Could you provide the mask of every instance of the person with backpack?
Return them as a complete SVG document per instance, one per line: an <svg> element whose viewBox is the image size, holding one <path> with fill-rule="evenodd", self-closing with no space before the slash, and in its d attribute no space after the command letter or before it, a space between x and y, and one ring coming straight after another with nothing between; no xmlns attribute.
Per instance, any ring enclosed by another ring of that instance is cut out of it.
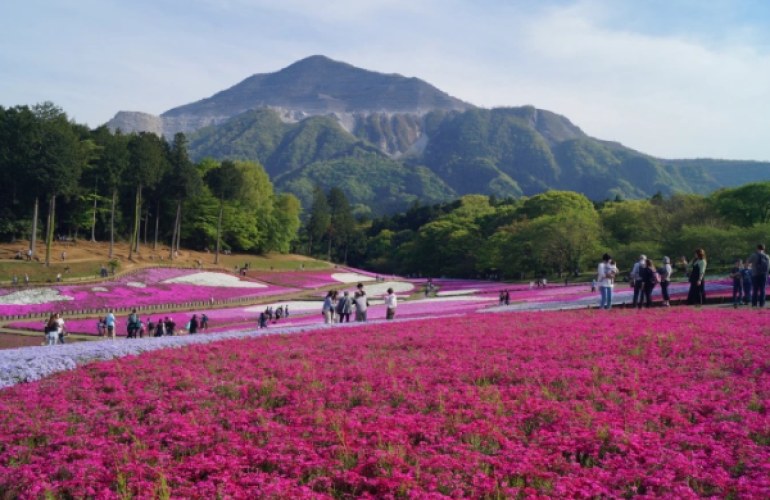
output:
<svg viewBox="0 0 770 500"><path fill-rule="evenodd" d="M652 293L655 287L660 281L660 276L656 269L652 260L647 258L645 261L645 265L640 271L640 276L642 283L642 292L646 308L650 308L652 304ZM637 305L638 310L642 308L642 296Z"/></svg>
<svg viewBox="0 0 770 500"><path fill-rule="evenodd" d="M669 257L663 257L662 261L663 267L659 270L661 291L663 302L663 307L670 307L670 296L668 290L673 272L670 259Z"/></svg>
<svg viewBox="0 0 770 500"><path fill-rule="evenodd" d="M764 309L766 298L766 287L769 271L770 273L770 259L766 253L764 244L757 244L757 251L748 258L747 262L752 265L752 308L759 307Z"/></svg>
<svg viewBox="0 0 770 500"><path fill-rule="evenodd" d="M612 302L614 282L613 280L614 272L610 263L612 259L609 254L604 254L601 262L598 267L598 281L600 293L600 309L610 310L612 307Z"/></svg>
<svg viewBox="0 0 770 500"><path fill-rule="evenodd" d="M135 338L140 328L139 323L139 318L137 314L136 309L133 309L131 314L128 319L127 326L127 338Z"/></svg>
<svg viewBox="0 0 770 500"><path fill-rule="evenodd" d="M733 282L733 306L736 310L739 304L740 306L743 289L743 261L739 259L735 261L734 267L731 270L729 276Z"/></svg>
<svg viewBox="0 0 770 500"><path fill-rule="evenodd" d="M694 258L689 264L684 256L682 261L689 273L689 280L690 286L687 301L687 305L703 305L705 302L705 283L704 279L707 266L707 261L704 249L697 249L694 253Z"/></svg>

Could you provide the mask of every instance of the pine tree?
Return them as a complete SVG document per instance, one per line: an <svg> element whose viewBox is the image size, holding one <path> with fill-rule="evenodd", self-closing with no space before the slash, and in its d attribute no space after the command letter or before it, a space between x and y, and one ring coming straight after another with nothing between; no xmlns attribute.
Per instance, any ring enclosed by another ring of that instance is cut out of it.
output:
<svg viewBox="0 0 770 500"><path fill-rule="evenodd" d="M313 192L313 202L311 206L310 215L306 227L309 239L308 255L312 255L313 249L313 241L320 241L327 232L330 222L329 207L326 195L321 186L316 185Z"/></svg>

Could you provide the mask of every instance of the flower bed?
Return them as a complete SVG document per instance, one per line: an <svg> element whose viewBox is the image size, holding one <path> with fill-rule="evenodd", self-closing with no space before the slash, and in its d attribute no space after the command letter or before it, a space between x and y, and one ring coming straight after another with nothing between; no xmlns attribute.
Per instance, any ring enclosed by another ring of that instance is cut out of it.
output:
<svg viewBox="0 0 770 500"><path fill-rule="evenodd" d="M299 290L261 283L253 280L239 278L230 274L171 269L150 269L127 276L113 282L107 282L98 286L88 285L71 285L24 289L20 291L11 291L0 297L0 316L18 315L56 311L62 312L89 309L123 308L167 304L180 304L190 302L207 302L213 299L217 301L288 294Z"/></svg>
<svg viewBox="0 0 770 500"><path fill-rule="evenodd" d="M640 315L632 311L555 313L499 315L327 329L307 334L226 341L93 363L36 383L6 389L0 402L0 487L8 498L95 498L276 499L387 498L678 499L729 498L759 500L770 498L770 431L766 414L770 400L770 346L766 340L767 311L688 310ZM143 341L90 343L96 357L112 357L97 350L103 345L141 351L145 345L180 342L191 337ZM201 343L215 336L196 336L191 339ZM48 350L65 353L70 346Z"/></svg>
<svg viewBox="0 0 770 500"><path fill-rule="evenodd" d="M269 272L265 271L249 271L247 275L261 281L278 285L308 289L319 288L353 282L364 282L373 281L375 277L364 274L349 271L345 269L329 269L325 270Z"/></svg>

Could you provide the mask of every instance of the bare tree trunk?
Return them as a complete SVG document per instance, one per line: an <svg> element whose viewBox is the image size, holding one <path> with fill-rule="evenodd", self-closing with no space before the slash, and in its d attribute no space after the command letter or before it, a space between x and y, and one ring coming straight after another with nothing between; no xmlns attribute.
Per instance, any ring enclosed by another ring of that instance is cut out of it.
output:
<svg viewBox="0 0 770 500"><path fill-rule="evenodd" d="M140 214L140 197L141 187L139 184L137 187L135 202L135 210L134 217L135 219L133 224L132 233L130 244L129 254L128 258L132 260L133 254L136 250L138 254L138 246L139 230L138 230Z"/></svg>
<svg viewBox="0 0 770 500"><path fill-rule="evenodd" d="M45 264L48 268L50 265L50 261L51 247L53 238L55 221L55 207L56 195L52 193L49 206L49 212L50 216L49 221L49 231L47 236Z"/></svg>
<svg viewBox="0 0 770 500"><path fill-rule="evenodd" d="M146 247L147 243L147 236L149 221L149 205L145 210L145 214L144 235L144 244Z"/></svg>
<svg viewBox="0 0 770 500"><path fill-rule="evenodd" d="M158 235L159 229L160 207L160 201L158 201L156 207L156 214L155 235L154 240L153 251L157 251Z"/></svg>
<svg viewBox="0 0 770 500"><path fill-rule="evenodd" d="M220 246L221 226L223 211L223 206L224 204L221 198L220 203L219 215L218 217L217 234L216 249L215 264L218 265L219 263Z"/></svg>
<svg viewBox="0 0 770 500"><path fill-rule="evenodd" d="M178 201L177 212L172 233L172 237L170 247L170 252L169 259L173 261L174 255L174 250L177 236L177 232L179 227L179 223L181 212L181 197Z"/></svg>
<svg viewBox="0 0 770 500"><path fill-rule="evenodd" d="M182 215L183 205L181 200L180 198L179 212L180 216L179 217L177 231L177 236L175 244L176 246L176 252L180 251L181 241L181 235Z"/></svg>
<svg viewBox="0 0 770 500"><path fill-rule="evenodd" d="M92 220L91 237L91 242L95 242L95 233L96 219L97 207L98 185L98 178L95 183L94 199L93 216Z"/></svg>
<svg viewBox="0 0 770 500"><path fill-rule="evenodd" d="M30 249L33 256L35 255L35 251L37 235L38 209L39 211L39 197L35 197L33 213L32 226L30 238Z"/></svg>
<svg viewBox="0 0 770 500"><path fill-rule="evenodd" d="M114 255L114 223L115 213L116 195L117 189L113 187L112 200L111 212L110 229L110 238L109 259L113 259Z"/></svg>

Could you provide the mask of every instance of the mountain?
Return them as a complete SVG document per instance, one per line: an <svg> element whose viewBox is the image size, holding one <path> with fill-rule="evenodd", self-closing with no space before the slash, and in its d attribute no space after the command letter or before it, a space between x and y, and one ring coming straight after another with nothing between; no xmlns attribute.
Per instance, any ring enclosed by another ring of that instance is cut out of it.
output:
<svg viewBox="0 0 770 500"><path fill-rule="evenodd" d="M169 110L159 116L136 112L119 112L107 125L127 132L144 130L169 136L180 130L188 133L192 158L204 157L258 160L263 164L279 190L293 192L308 206L314 184L343 187L358 211L380 213L403 209L415 201L434 203L473 193L493 194L499 197L528 196L551 189L578 191L595 200L619 197L630 199L677 192L707 193L723 187L770 179L770 163L711 160L662 160L613 142L590 137L564 116L530 106L481 109L455 98L417 78L368 71L321 56L311 56L274 73L257 74L206 99Z"/></svg>
<svg viewBox="0 0 770 500"><path fill-rule="evenodd" d="M275 73L255 74L232 87L205 99L169 110L159 116L137 112L121 111L107 124L112 130L119 128L125 132L136 131L151 131L170 136L177 132L191 132L206 126L220 124L246 111L261 108L274 108L284 122L296 122L313 115L330 115L340 122L347 131L354 132L373 113L388 115L399 114L420 115L432 110L469 110L471 105L449 95L420 79L369 71L317 55L299 61Z"/></svg>

